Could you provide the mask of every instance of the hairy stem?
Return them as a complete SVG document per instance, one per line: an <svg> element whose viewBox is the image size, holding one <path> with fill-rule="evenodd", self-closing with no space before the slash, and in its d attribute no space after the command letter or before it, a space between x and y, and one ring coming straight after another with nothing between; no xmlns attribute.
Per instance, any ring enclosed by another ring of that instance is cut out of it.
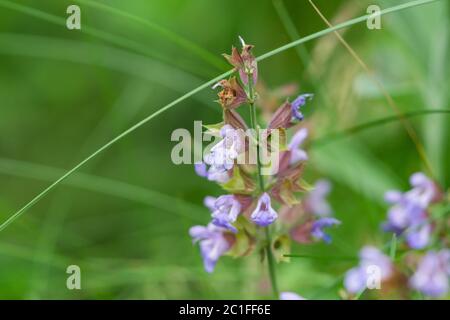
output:
<svg viewBox="0 0 450 320"><path fill-rule="evenodd" d="M266 249L267 262L271 284L273 293L275 299L279 299L279 294L277 282L275 266L274 259L271 249L271 237L269 227L268 225L265 229L267 242L268 242Z"/></svg>
<svg viewBox="0 0 450 320"><path fill-rule="evenodd" d="M248 74L248 89L250 112L251 123L251 127L255 130L256 149L257 159L257 168L260 191L262 194L265 190L264 181L261 172L260 150L259 143L259 127L257 123L256 113L256 109L254 103L255 94L254 90L252 74ZM271 237L270 233L269 226L265 227L265 232L267 244L265 250L267 258L267 262L269 275L273 294L275 299L278 299L279 295L276 276L274 258L271 249Z"/></svg>

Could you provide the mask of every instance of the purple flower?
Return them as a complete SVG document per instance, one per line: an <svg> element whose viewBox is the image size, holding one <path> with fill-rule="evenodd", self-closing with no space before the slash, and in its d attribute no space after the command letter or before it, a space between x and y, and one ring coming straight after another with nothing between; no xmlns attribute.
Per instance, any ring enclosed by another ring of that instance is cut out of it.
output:
<svg viewBox="0 0 450 320"><path fill-rule="evenodd" d="M450 250L445 249L438 252L432 251L428 252L421 260L416 271L410 279L410 283L411 287L430 297L439 297L444 295L449 291L450 263Z"/></svg>
<svg viewBox="0 0 450 320"><path fill-rule="evenodd" d="M380 272L381 277L380 281L387 279L392 275L393 271L393 267L390 259L376 248L371 246L367 246L362 248L359 254L360 262L358 266L347 271L344 281L344 285L347 291L353 294L355 294L366 288L367 284L368 278L371 272L371 268L377 267Z"/></svg>
<svg viewBox="0 0 450 320"><path fill-rule="evenodd" d="M235 129L229 125L225 125L220 129L220 134L223 139L218 142L217 144L212 147L209 154L204 157L204 163L195 163L195 170L198 175L206 178L211 181L215 181L219 183L226 183L230 178L228 170L233 169L234 161L244 149L243 131ZM207 166L207 165L209 165L209 170Z"/></svg>
<svg viewBox="0 0 450 320"><path fill-rule="evenodd" d="M314 95L312 94L303 94L299 96L291 103L291 107L293 120L300 120L300 121L304 119L304 117L300 110L302 106L306 105L307 100L311 100L312 99Z"/></svg>
<svg viewBox="0 0 450 320"><path fill-rule="evenodd" d="M275 210L271 206L271 201L270 197L267 193L263 193L259 199L256 207L251 216L252 221L256 223L257 225L262 226L267 226L273 223L277 219L278 215Z"/></svg>
<svg viewBox="0 0 450 320"><path fill-rule="evenodd" d="M213 165L208 168L206 164L207 163L196 163L195 165L194 163L194 168L197 175L201 177L204 177L211 181L215 181L219 183L226 183L230 178L228 172L228 170L223 166L215 166Z"/></svg>
<svg viewBox="0 0 450 320"><path fill-rule="evenodd" d="M314 190L310 191L305 201L305 207L307 211L311 213L320 217L326 217L332 215L332 210L329 204L326 199L326 196L330 193L331 185L329 181L325 180L319 180L315 183Z"/></svg>
<svg viewBox="0 0 450 320"><path fill-rule="evenodd" d="M327 234L322 229L327 228L332 226L341 224L341 222L334 218L325 217L327 218L321 218L313 222L312 228L311 231L311 235L316 239L321 239L327 243L331 243L331 236Z"/></svg>
<svg viewBox="0 0 450 320"><path fill-rule="evenodd" d="M302 128L295 133L290 142L288 146L288 150L291 152L290 163L291 164L295 163L299 161L304 161L308 159L308 155L307 154L304 150L300 149L300 146L308 136L308 131L306 128Z"/></svg>
<svg viewBox="0 0 450 320"><path fill-rule="evenodd" d="M232 225L236 220L241 210L241 204L237 201L233 195L225 195L218 197L214 203L213 207L212 218L213 218L212 223L217 226L225 228L235 233L237 232L237 229Z"/></svg>
<svg viewBox="0 0 450 320"><path fill-rule="evenodd" d="M211 181L214 181L218 183L225 183L229 181L230 177L228 174L228 170L223 166L219 166L211 165L208 171L207 179Z"/></svg>
<svg viewBox="0 0 450 320"><path fill-rule="evenodd" d="M424 174L420 172L413 174L410 178L410 183L413 187L413 189L407 193L407 196L410 201L414 202L423 209L427 208L432 201L436 196L437 192L434 182L430 179Z"/></svg>
<svg viewBox="0 0 450 320"><path fill-rule="evenodd" d="M384 230L394 232L398 234L405 233L407 242L410 247L416 249L420 249L426 247L429 241L431 230L431 226L428 222L426 210L437 194L436 188L432 180L428 179L423 173L416 173L411 176L410 181L412 188L410 191L404 193L394 190L385 193L385 201L393 205L388 212L388 220L383 226Z"/></svg>
<svg viewBox="0 0 450 320"><path fill-rule="evenodd" d="M194 226L190 228L189 233L192 238L194 243L199 242L200 249L203 260L205 270L209 273L213 272L215 266L218 260L224 253L230 249L230 245L224 236L225 229L216 226L210 223L206 226Z"/></svg>
<svg viewBox="0 0 450 320"><path fill-rule="evenodd" d="M414 225L405 231L406 241L411 249L421 249L427 246L430 240L432 229L431 225L425 222L423 223Z"/></svg>
<svg viewBox="0 0 450 320"><path fill-rule="evenodd" d="M195 163L194 166L195 171L198 176L203 177L207 177L208 173L206 164L202 162L200 163Z"/></svg>
<svg viewBox="0 0 450 320"><path fill-rule="evenodd" d="M203 203L212 213L215 209L215 203L217 199L216 197L208 196L206 196L203 201Z"/></svg>
<svg viewBox="0 0 450 320"><path fill-rule="evenodd" d="M222 168L228 170L232 168L234 164L234 161L244 149L244 144L243 137L240 131L235 129L229 125L225 125L220 129L220 134L223 139L216 144L211 149L209 154L205 156L205 162L210 165L217 168Z"/></svg>
<svg viewBox="0 0 450 320"><path fill-rule="evenodd" d="M293 292L281 292L280 295L280 300L306 300L305 298Z"/></svg>

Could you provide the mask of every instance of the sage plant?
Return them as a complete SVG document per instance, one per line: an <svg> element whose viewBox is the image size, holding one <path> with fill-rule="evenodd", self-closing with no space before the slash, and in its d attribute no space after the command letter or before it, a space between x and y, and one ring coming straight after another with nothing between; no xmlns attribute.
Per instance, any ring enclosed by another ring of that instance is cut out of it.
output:
<svg viewBox="0 0 450 320"><path fill-rule="evenodd" d="M324 199L329 189L327 182L321 182L310 192L311 188L301 177L308 158L307 152L302 147L308 136L308 130L300 125L304 117L302 110L313 97L310 93L298 95L291 103L288 99L274 111L263 129L258 120L256 105L260 103L257 90L258 78L258 68L256 60L252 53L253 45L247 44L240 38L242 50L232 47L231 55L223 55L234 68L235 73L228 79L221 80L212 87L218 91L218 101L223 112L222 123L206 126L206 134L216 137L216 144L203 156L203 161L195 164L195 170L197 174L219 184L225 193L217 197L207 196L203 202L211 214L211 222L206 226L193 226L189 232L194 242L199 244L205 270L212 273L220 257L226 255L234 257L242 257L250 254L254 251L263 252L269 271L274 297L279 298L276 276L275 263L285 259L284 254L288 253L290 239L302 243L320 241L330 242L331 238L324 230L341 222L331 216L331 209ZM250 126L244 119L242 112L249 112ZM294 297L285 292L280 298Z"/></svg>

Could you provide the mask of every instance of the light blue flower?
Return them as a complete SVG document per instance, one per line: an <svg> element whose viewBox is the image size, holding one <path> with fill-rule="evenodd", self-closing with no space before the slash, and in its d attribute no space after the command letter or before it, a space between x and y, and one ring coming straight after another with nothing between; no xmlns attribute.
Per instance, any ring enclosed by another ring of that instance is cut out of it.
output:
<svg viewBox="0 0 450 320"><path fill-rule="evenodd" d="M406 237L406 241L411 248L416 249L422 249L428 245L432 229L428 221L427 212L428 207L437 195L437 189L433 181L428 178L422 173L416 173L411 176L410 181L412 189L404 193L395 190L389 191L385 193L385 200L392 205L388 212L388 221L383 226L384 230L400 234L405 233Z"/></svg>
<svg viewBox="0 0 450 320"><path fill-rule="evenodd" d="M237 229L232 225L236 220L238 216L241 211L241 206L239 202L235 198L233 195L224 195L217 198L214 203L213 207L212 216L212 223L217 226L225 228L235 233L237 232Z"/></svg>
<svg viewBox="0 0 450 320"><path fill-rule="evenodd" d="M292 138L288 146L288 149L291 153L289 163L292 164L296 163L300 161L304 161L308 159L308 156L306 152L302 149L300 149L301 144L304 142L308 135L308 131L306 128L302 128L296 132Z"/></svg>
<svg viewBox="0 0 450 320"><path fill-rule="evenodd" d="M215 209L215 203L217 199L216 197L210 196L206 196L203 201L203 203L212 213Z"/></svg>
<svg viewBox="0 0 450 320"><path fill-rule="evenodd" d="M195 163L194 166L195 171L198 176L203 177L207 177L208 175L207 165L203 162L199 162L201 163Z"/></svg>
<svg viewBox="0 0 450 320"><path fill-rule="evenodd" d="M300 121L304 119L304 117L301 111L300 112L301 107L305 105L307 101L308 100L312 100L312 99L314 95L312 94L303 94L299 96L291 103L291 107L293 120L300 120Z"/></svg>
<svg viewBox="0 0 450 320"><path fill-rule="evenodd" d="M204 160L206 165L210 166L207 171L206 176L209 180L221 183L226 183L229 179L228 169L229 170L233 168L234 162L243 151L244 149L244 144L243 131L235 129L229 125L225 125L220 129L220 134L222 138L218 143L211 148L210 153L205 156ZM198 164L198 169L195 170L204 175L206 169Z"/></svg>
<svg viewBox="0 0 450 320"><path fill-rule="evenodd" d="M210 223L206 226L194 226L190 228L189 233L192 238L194 243L199 242L200 249L203 260L205 270L209 273L213 272L213 271L218 260L222 255L230 249L230 244L224 236L225 229L216 226Z"/></svg>
<svg viewBox="0 0 450 320"><path fill-rule="evenodd" d="M278 215L275 210L271 206L271 201L270 197L267 193L263 193L259 199L257 205L255 209L251 215L251 220L260 226L267 226L273 223L277 219Z"/></svg>
<svg viewBox="0 0 450 320"><path fill-rule="evenodd" d="M450 264L450 250L444 249L438 252L430 251L424 256L420 262L416 271L411 278L409 284L410 282L411 287L430 297L440 297L446 294L449 290Z"/></svg>
<svg viewBox="0 0 450 320"><path fill-rule="evenodd" d="M335 218L325 217L326 218L321 218L313 222L312 228L311 231L311 235L317 240L318 240L322 239L324 242L329 243L331 242L331 236L325 233L323 229L326 228L341 224L341 222Z"/></svg>
<svg viewBox="0 0 450 320"><path fill-rule="evenodd" d="M327 201L326 198L329 193L331 189L331 183L327 180L318 180L315 184L313 190L310 191L305 201L305 210L317 216L322 217L327 217L332 215L332 211L331 207Z"/></svg>
<svg viewBox="0 0 450 320"><path fill-rule="evenodd" d="M370 270L371 267L378 267L380 272L380 281L388 279L393 273L393 266L390 258L374 247L370 246L363 247L359 254L360 261L358 266L347 271L344 281L344 286L349 293L355 294L360 292L366 288Z"/></svg>

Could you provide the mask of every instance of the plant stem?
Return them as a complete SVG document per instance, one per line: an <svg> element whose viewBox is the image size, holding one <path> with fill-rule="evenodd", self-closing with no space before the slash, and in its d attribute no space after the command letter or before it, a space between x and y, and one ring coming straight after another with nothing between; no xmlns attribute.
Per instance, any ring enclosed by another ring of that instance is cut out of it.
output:
<svg viewBox="0 0 450 320"><path fill-rule="evenodd" d="M276 273L274 260L273 255L271 249L271 239L269 227L268 225L265 229L267 242L268 242L266 249L267 262L268 266L269 273L272 289L273 294L275 299L279 299L279 293L277 283Z"/></svg>
<svg viewBox="0 0 450 320"><path fill-rule="evenodd" d="M255 134L257 159L258 182L259 181L260 192L263 193L265 190L263 177L261 173L260 151L259 144L259 127L257 123L256 113L256 109L254 105L254 100L255 96L254 87L252 81L252 74L248 74L248 88L250 112L251 123L251 127L255 130ZM270 233L269 226L265 227L265 232L267 244L265 249L267 258L267 262L270 280L273 294L275 299L279 299L279 295L277 283L274 260L271 248L271 237Z"/></svg>
<svg viewBox="0 0 450 320"><path fill-rule="evenodd" d="M259 139L259 130L256 119L256 109L254 105L254 103L250 103L251 123L252 129L256 130L255 131L255 135L257 160L258 181L261 192L264 192L265 190L263 177L261 173L261 166L260 157L259 152L260 154Z"/></svg>

